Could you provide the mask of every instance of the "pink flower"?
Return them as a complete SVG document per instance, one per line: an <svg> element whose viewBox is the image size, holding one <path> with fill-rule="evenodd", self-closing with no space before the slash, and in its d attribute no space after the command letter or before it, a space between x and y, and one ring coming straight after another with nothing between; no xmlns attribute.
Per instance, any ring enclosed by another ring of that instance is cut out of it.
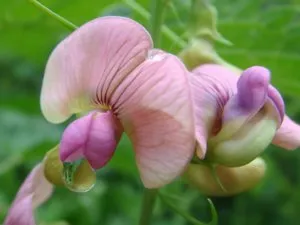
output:
<svg viewBox="0 0 300 225"><path fill-rule="evenodd" d="M5 220L4 225L34 225L35 223L33 214L33 210L36 208L49 198L52 193L52 186L45 178L43 172L43 166L39 163L32 171L26 179L19 190Z"/></svg>
<svg viewBox="0 0 300 225"><path fill-rule="evenodd" d="M285 114L284 103L280 94L270 83L270 72L263 67L256 66L248 68L239 76L224 66L206 64L196 68L192 73L190 80L195 108L197 151L197 155L201 158L206 157L208 161L219 164L232 167L245 165L261 154L271 142L281 147L289 149L293 149L300 146L300 127L288 118Z"/></svg>
<svg viewBox="0 0 300 225"><path fill-rule="evenodd" d="M152 49L152 41L147 31L139 24L127 18L117 17L103 17L94 20L82 26L59 44L52 53L48 61L43 82L41 97L41 105L42 111L47 120L54 123L62 123L74 114L85 115L70 124L63 133L60 145L60 159L64 162L73 162L84 157L95 170L104 166L112 157L123 131L128 135L132 143L142 181L147 188L156 188L168 183L181 174L191 159L194 152L195 141L193 137L194 127L192 104L188 78L188 72L177 57L160 50Z"/></svg>

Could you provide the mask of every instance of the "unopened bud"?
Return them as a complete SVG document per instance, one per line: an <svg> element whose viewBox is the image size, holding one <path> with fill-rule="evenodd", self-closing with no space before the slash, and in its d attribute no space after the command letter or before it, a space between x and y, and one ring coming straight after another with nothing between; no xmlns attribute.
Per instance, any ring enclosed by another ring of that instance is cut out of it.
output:
<svg viewBox="0 0 300 225"><path fill-rule="evenodd" d="M252 188L260 182L264 176L266 169L266 164L262 158L257 158L245 165L240 167L228 167L217 165L215 169L215 174L210 167L204 164L190 164L185 174L185 177L188 181L190 183L198 189L204 194L210 196L228 196L235 195L248 190ZM221 187L220 182L222 185Z"/></svg>

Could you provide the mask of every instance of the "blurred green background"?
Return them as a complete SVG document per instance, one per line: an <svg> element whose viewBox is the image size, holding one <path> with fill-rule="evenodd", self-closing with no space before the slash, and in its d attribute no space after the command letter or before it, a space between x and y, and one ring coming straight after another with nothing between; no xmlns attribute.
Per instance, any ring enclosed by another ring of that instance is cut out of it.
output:
<svg viewBox="0 0 300 225"><path fill-rule="evenodd" d="M0 0L0 224L3 219L20 185L33 166L42 159L45 152L57 143L65 125L53 125L46 122L41 114L39 106L39 95L43 72L48 56L57 43L71 31L37 9L26 0ZM219 31L235 45L231 46L216 44L216 49L224 59L242 68L257 64L270 68L273 74L272 82L282 93L286 102L288 115L300 123L300 105L298 100L300 95L300 2L296 0L217 0L212 3L217 7L219 14ZM138 176L130 143L124 137L114 157L107 167L98 172L98 180L95 188L86 194L77 194L61 188L56 189L52 199L42 206L36 213L40 225L68 224L73 225L127 225L137 224L141 203L142 186ZM264 155L269 167L265 178L254 190L229 198L212 198L219 215L220 225L295 225L300 224L299 214L300 204L300 151L289 152L271 146ZM148 27L150 22L122 1L104 0L41 0L46 5L75 24L80 25L96 17L106 15L119 15L131 17ZM193 189L188 187L181 179L165 188L170 192L180 194L182 201L178 204L201 220L209 221L210 214L206 198ZM174 0L167 9L165 23L180 36L184 33L189 16L190 0ZM189 224L157 201L152 224L159 225L167 224L178 225ZM178 45L163 36L162 48L174 53L179 51ZM151 9L149 0L138 1L147 11Z"/></svg>

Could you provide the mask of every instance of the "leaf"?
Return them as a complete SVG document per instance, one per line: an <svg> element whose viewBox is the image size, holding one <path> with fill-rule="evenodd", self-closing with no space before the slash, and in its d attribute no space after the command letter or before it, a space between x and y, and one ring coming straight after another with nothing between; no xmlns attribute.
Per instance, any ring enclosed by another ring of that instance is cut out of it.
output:
<svg viewBox="0 0 300 225"><path fill-rule="evenodd" d="M61 131L60 127L48 124L44 119L38 116L30 116L15 111L5 110L0 110L0 141L1 145L0 158L0 176L6 173L13 168L21 163L25 160L29 158L33 159L35 157L28 157L33 150L33 156L46 153L49 147L49 143L53 143L58 141ZM47 142L46 147L37 149L36 148L41 146ZM42 160L42 155L39 160Z"/></svg>
<svg viewBox="0 0 300 225"><path fill-rule="evenodd" d="M0 122L1 126L0 133L0 140L1 146L4 151L0 151L0 156L3 157L7 156L9 154L20 153L23 151L27 151L36 146L46 141L50 141L54 142L58 141L61 133L61 127L56 125L52 125L48 123L40 116L30 116L14 111L4 110L0 110Z"/></svg>
<svg viewBox="0 0 300 225"><path fill-rule="evenodd" d="M260 65L268 67L272 72L272 82L283 94L293 96L300 96L300 84L298 81L298 71L300 71L300 42L298 41L300 36L299 30L292 28L300 25L299 20L300 12L299 7L287 2L283 4L269 4L258 1L247 1L238 1L238 5L230 10L228 6L228 1L217 1L216 5L219 10L222 23L219 25L219 29L222 34L231 40L234 46L230 47L218 45L217 50L221 56L230 62L244 69L245 68L254 65Z"/></svg>

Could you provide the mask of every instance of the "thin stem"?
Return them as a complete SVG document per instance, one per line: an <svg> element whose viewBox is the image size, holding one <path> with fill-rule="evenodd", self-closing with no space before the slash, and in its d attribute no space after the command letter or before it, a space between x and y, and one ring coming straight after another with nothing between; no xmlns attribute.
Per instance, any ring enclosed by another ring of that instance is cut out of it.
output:
<svg viewBox="0 0 300 225"><path fill-rule="evenodd" d="M38 1L36 0L28 0L29 2L42 11L51 17L55 19L67 28L72 31L77 29L77 26L72 23L66 19L54 12Z"/></svg>
<svg viewBox="0 0 300 225"><path fill-rule="evenodd" d="M141 15L144 19L149 20L151 15L150 14L146 9L134 0L124 0L122 1L135 11Z"/></svg>
<svg viewBox="0 0 300 225"><path fill-rule="evenodd" d="M186 47L187 43L186 41L182 40L182 38L180 37L173 31L165 25L162 25L161 28L162 34L164 34L170 40L178 45L178 47L182 48ZM132 0L124 0L122 1L128 5L128 6L141 15L144 19L149 20L151 16L149 12L138 3L136 1Z"/></svg>
<svg viewBox="0 0 300 225"><path fill-rule="evenodd" d="M181 28L186 29L185 25L181 18L175 5L174 2L170 1L169 4L169 8L170 8L178 23Z"/></svg>
<svg viewBox="0 0 300 225"><path fill-rule="evenodd" d="M164 18L164 13L166 5L168 0L152 0L152 5L150 22L151 26L151 33L152 37L155 47L160 47L161 37L161 30Z"/></svg>
<svg viewBox="0 0 300 225"><path fill-rule="evenodd" d="M177 207L172 203L167 198L161 194L159 194L159 196L160 200L172 210L176 213L180 215L189 222L196 225L208 225L204 223L202 223L195 218L192 217L186 212Z"/></svg>
<svg viewBox="0 0 300 225"><path fill-rule="evenodd" d="M144 195L143 197L142 208L140 218L139 225L150 225L153 209L154 207L157 194L157 189L146 189L145 187L144 191Z"/></svg>
<svg viewBox="0 0 300 225"><path fill-rule="evenodd" d="M161 201L171 209L171 210L180 215L190 223L194 225L217 225L218 223L218 219L216 211L212 202L210 199L207 199L209 203L212 215L212 218L210 222L209 223L205 223L200 221L192 216L187 212L181 209L176 205L169 200L164 194L160 193L158 195Z"/></svg>
<svg viewBox="0 0 300 225"><path fill-rule="evenodd" d="M207 166L209 166L213 176L216 182L224 193L227 193L227 191L225 187L223 186L222 182L219 177L217 173L216 165L217 167L217 165L210 164Z"/></svg>

